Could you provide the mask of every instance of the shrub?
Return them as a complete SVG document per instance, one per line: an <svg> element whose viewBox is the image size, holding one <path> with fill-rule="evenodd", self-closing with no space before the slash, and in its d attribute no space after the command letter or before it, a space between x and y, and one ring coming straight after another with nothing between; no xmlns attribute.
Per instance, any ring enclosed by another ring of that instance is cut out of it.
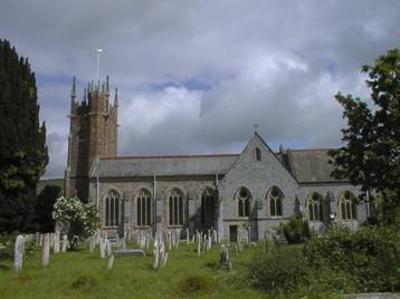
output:
<svg viewBox="0 0 400 299"><path fill-rule="evenodd" d="M57 223L62 224L66 230L71 249L74 249L77 245L77 241L75 237L76 236L81 239L87 238L89 236L94 234L95 230L96 214L94 206L82 203L78 198L74 197L67 199L63 197L59 197L54 205L54 217Z"/></svg>
<svg viewBox="0 0 400 299"><path fill-rule="evenodd" d="M387 227L365 227L354 233L352 233L346 229L338 229L332 230L322 237L313 239L305 246L305 254L312 266L318 269L322 267L327 267L335 273L348 273L354 279L356 287L358 291L393 291L400 290L400 277L398 269L400 265L400 235L395 229Z"/></svg>
<svg viewBox="0 0 400 299"><path fill-rule="evenodd" d="M302 220L301 218L296 216L292 216L287 223L282 224L282 222L278 228L278 232L284 235L289 244L294 244L301 243L305 241L310 238L310 231L307 222Z"/></svg>
<svg viewBox="0 0 400 299"><path fill-rule="evenodd" d="M309 281L309 274L307 262L300 247L286 246L279 249L272 249L267 253L255 256L248 265L248 276L251 284L257 288L267 291L271 291L276 293L293 292L298 288L298 285L305 284Z"/></svg>

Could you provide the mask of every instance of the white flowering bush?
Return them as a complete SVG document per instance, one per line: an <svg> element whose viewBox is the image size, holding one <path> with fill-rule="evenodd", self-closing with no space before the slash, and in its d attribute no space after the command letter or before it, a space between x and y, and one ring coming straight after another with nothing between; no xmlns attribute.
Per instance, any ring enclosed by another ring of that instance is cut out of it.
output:
<svg viewBox="0 0 400 299"><path fill-rule="evenodd" d="M94 234L95 230L96 216L95 208L93 205L87 204L82 203L77 197L72 197L68 199L61 196L54 205L54 218L56 222L64 226L67 232L68 238L70 244L70 248L73 249L77 246L79 239L83 239L89 236ZM76 235L78 239L75 237Z"/></svg>

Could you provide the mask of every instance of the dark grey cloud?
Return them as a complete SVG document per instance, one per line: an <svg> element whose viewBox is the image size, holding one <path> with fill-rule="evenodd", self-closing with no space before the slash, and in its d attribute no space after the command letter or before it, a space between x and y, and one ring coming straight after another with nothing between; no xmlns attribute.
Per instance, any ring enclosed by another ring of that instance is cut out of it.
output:
<svg viewBox="0 0 400 299"><path fill-rule="evenodd" d="M238 152L251 134L254 123L258 123L260 133L274 145L281 143L292 146L328 147L340 145L340 130L343 126L340 108L332 97L339 90L368 97L359 69L362 64L370 63L389 48L399 46L400 2L396 0L390 1L241 1L237 0L205 1L83 1L26 1L2 0L0 4L0 36L10 39L21 55L29 56L33 68L38 74L42 117L48 125L51 160L46 176L61 176L66 160L66 139L68 132L69 82L76 74L82 92L85 82L95 77L95 47L104 47L100 73L103 78L109 72L113 84L120 88L121 106L120 154L161 154L184 153Z"/></svg>

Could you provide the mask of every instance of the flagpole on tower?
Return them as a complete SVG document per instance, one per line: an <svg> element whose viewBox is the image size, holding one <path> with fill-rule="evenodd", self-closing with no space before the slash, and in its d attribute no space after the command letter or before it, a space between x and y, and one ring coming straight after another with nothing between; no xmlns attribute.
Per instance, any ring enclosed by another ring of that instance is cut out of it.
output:
<svg viewBox="0 0 400 299"><path fill-rule="evenodd" d="M97 56L97 60L96 75L96 82L98 82L99 78L99 74L100 60L100 56L103 51L103 49L101 48L97 48L96 50Z"/></svg>

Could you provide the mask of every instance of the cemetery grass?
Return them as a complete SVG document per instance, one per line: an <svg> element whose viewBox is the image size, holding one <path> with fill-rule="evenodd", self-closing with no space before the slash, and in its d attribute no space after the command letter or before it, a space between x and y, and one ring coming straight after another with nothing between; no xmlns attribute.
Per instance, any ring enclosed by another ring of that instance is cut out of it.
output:
<svg viewBox="0 0 400 299"><path fill-rule="evenodd" d="M111 270L107 270L107 259L101 259L98 249L92 255L88 252L87 247L65 253L51 254L48 268L40 268L40 251L36 250L32 257L24 258L23 270L17 274L13 273L12 261L0 260L0 298L38 298L43 299L58 298L62 299L73 298L231 298L268 298L267 294L250 287L247 283L245 265L252 256L264 249L261 245L253 248L249 248L237 255L234 250L230 250L231 259L233 263L233 270L227 271L219 266L219 251L216 247L199 258L196 253L196 244L181 244L178 249L170 251L167 267L156 271L152 269L152 258L151 254L145 257L119 257L114 259L114 265Z"/></svg>

